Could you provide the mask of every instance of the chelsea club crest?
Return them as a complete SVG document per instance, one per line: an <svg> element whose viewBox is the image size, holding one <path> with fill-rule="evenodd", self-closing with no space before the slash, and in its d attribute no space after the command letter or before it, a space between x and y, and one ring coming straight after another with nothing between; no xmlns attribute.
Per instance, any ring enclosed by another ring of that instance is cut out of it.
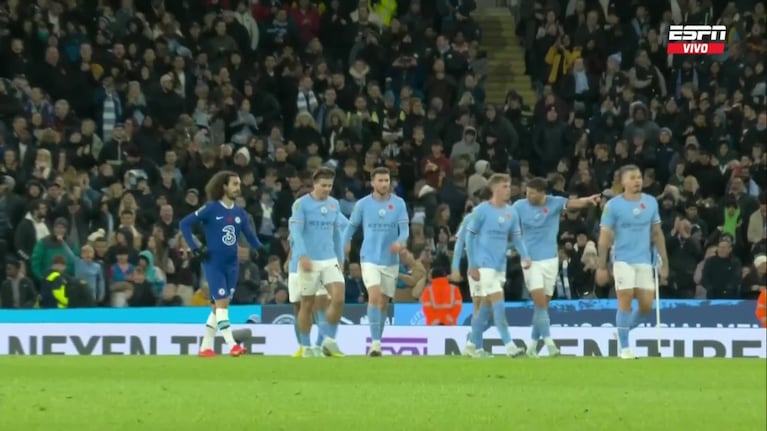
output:
<svg viewBox="0 0 767 431"><path fill-rule="evenodd" d="M235 217L235 223L238 224L242 221L241 220L240 217Z"/></svg>

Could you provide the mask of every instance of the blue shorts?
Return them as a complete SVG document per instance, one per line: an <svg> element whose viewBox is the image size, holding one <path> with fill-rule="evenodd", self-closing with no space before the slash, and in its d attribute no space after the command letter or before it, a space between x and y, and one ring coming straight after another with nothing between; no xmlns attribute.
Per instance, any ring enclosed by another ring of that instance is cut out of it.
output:
<svg viewBox="0 0 767 431"><path fill-rule="evenodd" d="M238 265L224 264L213 262L203 264L203 268L206 280L209 287L211 302L224 299L231 299L234 293L237 284L238 276Z"/></svg>

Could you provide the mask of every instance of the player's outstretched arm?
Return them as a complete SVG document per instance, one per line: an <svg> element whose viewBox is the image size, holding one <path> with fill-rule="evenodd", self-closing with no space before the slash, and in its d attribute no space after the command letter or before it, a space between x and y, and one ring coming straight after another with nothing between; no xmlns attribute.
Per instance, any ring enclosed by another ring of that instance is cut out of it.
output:
<svg viewBox="0 0 767 431"><path fill-rule="evenodd" d="M659 268L661 276L664 280L668 277L668 259L664 233L663 232L661 223L660 222L653 224L651 234L651 236L653 245L660 257L660 264Z"/></svg>
<svg viewBox="0 0 767 431"><path fill-rule="evenodd" d="M580 209L592 206L598 205L601 199L601 194L595 194L590 196L579 198L570 199L566 201L566 207L570 209Z"/></svg>

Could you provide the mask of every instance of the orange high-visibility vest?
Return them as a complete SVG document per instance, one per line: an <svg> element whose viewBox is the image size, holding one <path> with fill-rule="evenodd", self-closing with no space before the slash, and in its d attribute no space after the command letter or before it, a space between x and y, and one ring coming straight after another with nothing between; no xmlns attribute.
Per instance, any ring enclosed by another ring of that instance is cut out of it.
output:
<svg viewBox="0 0 767 431"><path fill-rule="evenodd" d="M767 290L762 290L759 297L758 296L756 311L756 316L760 323L762 327L767 328Z"/></svg>
<svg viewBox="0 0 767 431"><path fill-rule="evenodd" d="M456 325L462 308L462 296L459 288L449 283L446 277L435 278L425 289L421 297L422 309L428 325L442 325L449 326Z"/></svg>

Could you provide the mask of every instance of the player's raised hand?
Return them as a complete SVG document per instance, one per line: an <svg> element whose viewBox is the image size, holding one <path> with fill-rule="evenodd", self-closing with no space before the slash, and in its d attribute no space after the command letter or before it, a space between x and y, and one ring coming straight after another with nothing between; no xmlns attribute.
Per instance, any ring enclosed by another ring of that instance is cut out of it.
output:
<svg viewBox="0 0 767 431"><path fill-rule="evenodd" d="M605 269L597 269L595 275L595 281L598 286L604 286L608 284L609 282L609 274L607 270Z"/></svg>
<svg viewBox="0 0 767 431"><path fill-rule="evenodd" d="M462 277L459 271L457 270L453 271L452 271L448 278L450 281L455 282L460 282L462 281Z"/></svg>
<svg viewBox="0 0 767 431"><path fill-rule="evenodd" d="M521 265L523 269L527 269L530 268L532 261L528 258L521 260Z"/></svg>
<svg viewBox="0 0 767 431"><path fill-rule="evenodd" d="M473 268L469 270L469 275L474 281L478 281L480 280L480 276L479 269L477 268Z"/></svg>
<svg viewBox="0 0 767 431"><path fill-rule="evenodd" d="M312 263L308 256L302 256L299 260L299 265L301 269L305 272L311 272L312 270Z"/></svg>

